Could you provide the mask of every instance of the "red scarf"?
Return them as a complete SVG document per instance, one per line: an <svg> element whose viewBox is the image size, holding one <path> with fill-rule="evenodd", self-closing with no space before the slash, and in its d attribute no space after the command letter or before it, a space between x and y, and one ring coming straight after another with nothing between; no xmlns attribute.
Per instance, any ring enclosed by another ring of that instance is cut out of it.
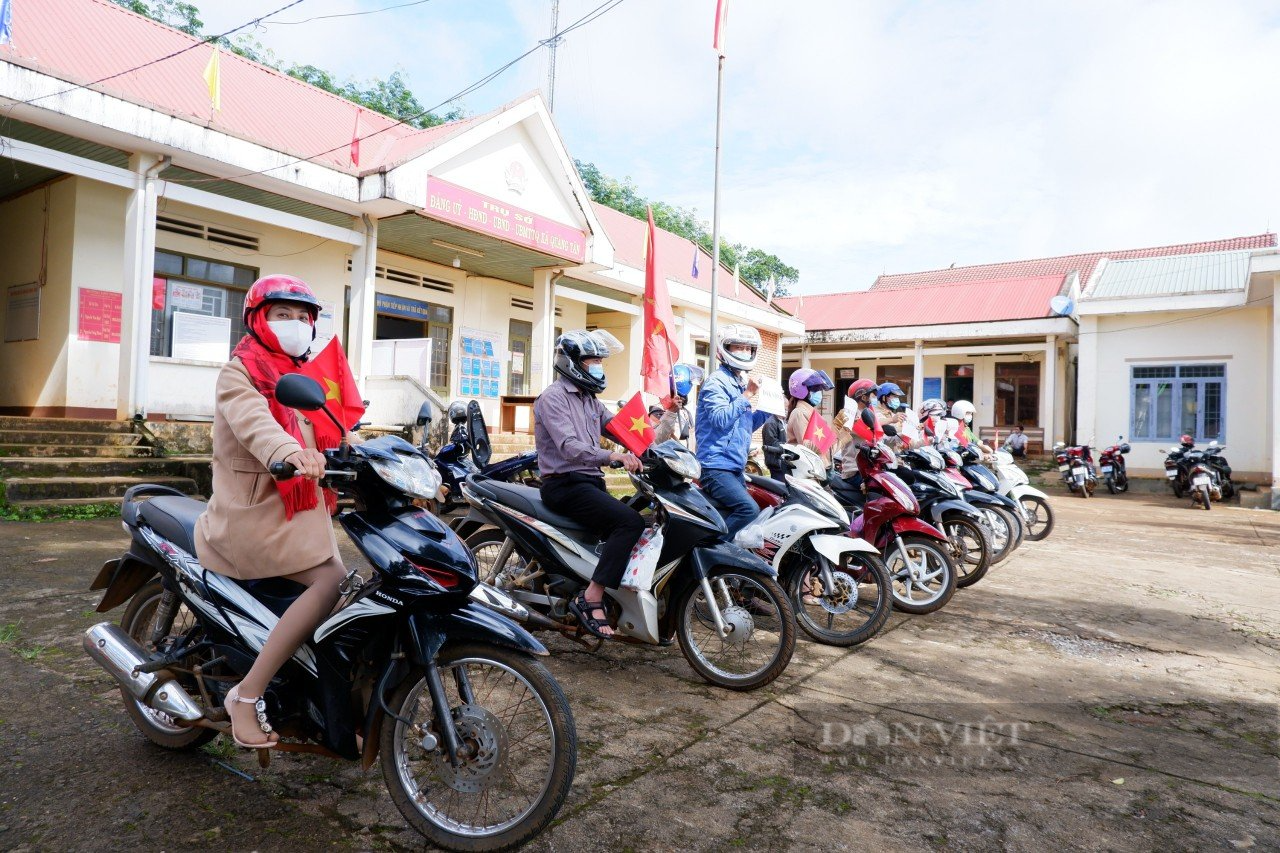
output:
<svg viewBox="0 0 1280 853"><path fill-rule="evenodd" d="M249 319L250 334L246 334L233 350L232 357L239 358L245 367L254 386L266 399L272 416L281 427L302 446L306 447L295 410L279 404L274 394L277 381L285 374L296 372L303 359L296 359L283 353L278 340L265 319L265 311L254 311ZM314 509L318 504L317 490L311 480L301 476L274 481L285 506L286 520L291 519L296 512ZM340 438L334 429L326 430L314 429L316 448L322 451L337 446ZM336 492L326 489L324 493L326 506L331 515L336 509Z"/></svg>

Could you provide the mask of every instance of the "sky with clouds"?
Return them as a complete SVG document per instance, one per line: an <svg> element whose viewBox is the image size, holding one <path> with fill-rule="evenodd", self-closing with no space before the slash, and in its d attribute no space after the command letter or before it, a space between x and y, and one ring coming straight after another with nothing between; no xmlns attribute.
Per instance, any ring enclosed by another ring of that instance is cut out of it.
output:
<svg viewBox="0 0 1280 853"><path fill-rule="evenodd" d="M1280 78L1280 7L1269 0L1064 0L1055 4L1016 0L731 0L725 90L722 229L726 237L771 251L802 272L798 293L866 288L878 274L1237 236L1280 229L1277 82ZM709 221L712 209L716 58L710 44L715 0L624 0L620 5L565 38L557 55L555 118L571 155L635 182L642 194L696 210ZM425 106L438 104L548 37L552 0L437 0L379 14L286 23L389 6L409 0L307 0L256 29L255 36L285 62L310 63L360 81L400 70ZM468 114L482 113L546 83L546 51L539 51L459 103ZM263 0L198 0L207 32L221 32L263 13ZM601 0L560 0L562 29L600 5Z"/></svg>

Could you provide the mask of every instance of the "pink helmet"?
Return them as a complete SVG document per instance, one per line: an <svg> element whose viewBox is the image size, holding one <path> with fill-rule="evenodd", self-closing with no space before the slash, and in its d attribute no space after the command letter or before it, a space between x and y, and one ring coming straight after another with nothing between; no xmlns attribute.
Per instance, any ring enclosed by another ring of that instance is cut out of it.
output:
<svg viewBox="0 0 1280 853"><path fill-rule="evenodd" d="M788 393L794 398L803 400L809 397L812 392L831 389L835 386L824 371L807 368L800 368L795 371L788 380Z"/></svg>

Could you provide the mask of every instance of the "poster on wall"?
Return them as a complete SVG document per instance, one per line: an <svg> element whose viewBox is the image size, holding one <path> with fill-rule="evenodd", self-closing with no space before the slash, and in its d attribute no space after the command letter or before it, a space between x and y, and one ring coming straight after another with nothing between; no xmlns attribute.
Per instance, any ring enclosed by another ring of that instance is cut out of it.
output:
<svg viewBox="0 0 1280 853"><path fill-rule="evenodd" d="M5 342L17 342L39 339L40 298L41 288L37 282L7 287L6 299Z"/></svg>
<svg viewBox="0 0 1280 853"><path fill-rule="evenodd" d="M78 310L78 336L80 340L113 343L120 343L122 293L97 290L80 287L79 291Z"/></svg>
<svg viewBox="0 0 1280 853"><path fill-rule="evenodd" d="M496 399L500 396L502 369L496 353L505 352L503 336L497 333L464 327L461 331L460 344L460 394L464 397Z"/></svg>
<svg viewBox="0 0 1280 853"><path fill-rule="evenodd" d="M923 399L938 399L942 398L942 377L926 377L923 381Z"/></svg>
<svg viewBox="0 0 1280 853"><path fill-rule="evenodd" d="M173 315L172 334L172 353L174 358L220 363L228 360L230 355L231 318L209 316L176 311Z"/></svg>
<svg viewBox="0 0 1280 853"><path fill-rule="evenodd" d="M168 296L169 302L175 311L182 310L201 313L204 311L204 288L198 285L174 283L170 286Z"/></svg>

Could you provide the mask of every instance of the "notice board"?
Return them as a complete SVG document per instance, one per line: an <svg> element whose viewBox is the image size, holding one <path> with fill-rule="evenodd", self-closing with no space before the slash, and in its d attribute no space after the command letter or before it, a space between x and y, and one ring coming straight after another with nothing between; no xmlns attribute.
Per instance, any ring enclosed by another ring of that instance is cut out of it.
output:
<svg viewBox="0 0 1280 853"><path fill-rule="evenodd" d="M6 293L5 342L13 342L35 340L39 338L39 323L41 287L37 282L9 286Z"/></svg>
<svg viewBox="0 0 1280 853"><path fill-rule="evenodd" d="M80 340L113 343L120 343L122 294L118 292L97 290L81 287L79 291L78 310L78 336Z"/></svg>

